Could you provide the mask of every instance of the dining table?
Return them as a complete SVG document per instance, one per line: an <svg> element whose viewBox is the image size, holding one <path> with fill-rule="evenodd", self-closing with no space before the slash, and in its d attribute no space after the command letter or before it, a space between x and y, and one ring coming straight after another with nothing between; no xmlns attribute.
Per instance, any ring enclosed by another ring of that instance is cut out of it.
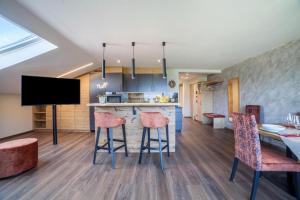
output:
<svg viewBox="0 0 300 200"><path fill-rule="evenodd" d="M286 156L295 160L299 162L300 165L300 130L297 129L293 127L288 127L280 132L268 130L265 130L261 124L258 127L260 136L265 136L263 137L271 138L275 140L280 141L285 145L286 149ZM300 189L300 180L298 180L295 172L287 172L287 178L288 188L291 194L295 196L297 191L299 187Z"/></svg>

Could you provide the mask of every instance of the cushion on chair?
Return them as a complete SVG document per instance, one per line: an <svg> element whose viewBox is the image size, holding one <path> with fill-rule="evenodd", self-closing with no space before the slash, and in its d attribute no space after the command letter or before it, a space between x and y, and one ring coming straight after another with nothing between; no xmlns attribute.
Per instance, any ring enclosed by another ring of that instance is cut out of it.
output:
<svg viewBox="0 0 300 200"><path fill-rule="evenodd" d="M10 141L0 144L0 178L9 177L9 176L13 176L37 166L38 158L38 140L35 138L24 138L26 139L21 139Z"/></svg>
<svg viewBox="0 0 300 200"><path fill-rule="evenodd" d="M126 120L123 118L114 116L112 113L108 112L96 112L94 113L95 119L95 123L96 127L105 128L112 128L117 127L121 125L126 123Z"/></svg>
<svg viewBox="0 0 300 200"><path fill-rule="evenodd" d="M262 171L279 171L296 172L300 172L300 163L290 158L286 157L283 153L269 148L263 147L261 148L262 152Z"/></svg>
<svg viewBox="0 0 300 200"><path fill-rule="evenodd" d="M143 127L150 128L160 128L164 127L169 123L169 119L168 118L163 116L160 112L141 112L141 121L143 125Z"/></svg>

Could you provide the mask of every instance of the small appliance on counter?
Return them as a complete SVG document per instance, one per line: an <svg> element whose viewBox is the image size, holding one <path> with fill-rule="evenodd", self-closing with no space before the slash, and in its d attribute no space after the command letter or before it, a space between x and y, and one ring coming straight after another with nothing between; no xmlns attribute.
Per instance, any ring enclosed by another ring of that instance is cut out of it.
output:
<svg viewBox="0 0 300 200"><path fill-rule="evenodd" d="M162 103L168 103L169 101L169 96L165 96L162 92L162 95L157 95L155 98L155 102L156 102L159 103L157 102Z"/></svg>
<svg viewBox="0 0 300 200"><path fill-rule="evenodd" d="M112 93L106 93L106 99L107 103L121 103L122 101L122 94L118 94L114 92Z"/></svg>
<svg viewBox="0 0 300 200"><path fill-rule="evenodd" d="M128 93L128 102L131 103L143 103L145 102L144 93Z"/></svg>

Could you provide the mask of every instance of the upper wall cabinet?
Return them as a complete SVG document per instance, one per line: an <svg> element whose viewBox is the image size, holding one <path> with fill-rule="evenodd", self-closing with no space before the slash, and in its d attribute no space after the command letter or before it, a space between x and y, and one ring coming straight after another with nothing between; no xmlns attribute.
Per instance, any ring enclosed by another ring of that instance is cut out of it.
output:
<svg viewBox="0 0 300 200"><path fill-rule="evenodd" d="M159 92L166 92L168 90L167 79L162 78L162 74L153 74L153 78L152 91Z"/></svg>
<svg viewBox="0 0 300 200"><path fill-rule="evenodd" d="M166 92L167 90L167 80L162 78L162 75L160 74L136 74L136 78L135 79L131 79L131 74L124 74L123 77L123 91L126 92Z"/></svg>
<svg viewBox="0 0 300 200"><path fill-rule="evenodd" d="M137 78L133 79L131 79L131 74L123 74L123 91L126 92L135 92L139 91L137 89Z"/></svg>
<svg viewBox="0 0 300 200"><path fill-rule="evenodd" d="M150 92L154 90L152 90L153 80L153 75L151 74L138 74L137 79L137 91L140 92Z"/></svg>
<svg viewBox="0 0 300 200"><path fill-rule="evenodd" d="M100 73L94 73L90 75L90 94L94 95L92 96L95 98L94 96L95 96L102 92L102 93L106 91L107 92L118 92L122 91L123 87L123 78L122 73L116 73L106 74L106 78L107 84L106 90L102 90L97 88L97 83L98 85L101 81L101 77Z"/></svg>
<svg viewBox="0 0 300 200"><path fill-rule="evenodd" d="M118 92L122 91L123 87L123 77L122 73L113 73L105 75L107 76L107 82L108 82L106 90L108 92Z"/></svg>

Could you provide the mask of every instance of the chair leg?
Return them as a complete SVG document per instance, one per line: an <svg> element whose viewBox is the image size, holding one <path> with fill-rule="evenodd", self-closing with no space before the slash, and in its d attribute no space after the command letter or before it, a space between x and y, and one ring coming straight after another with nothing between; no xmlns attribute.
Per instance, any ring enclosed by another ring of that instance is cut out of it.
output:
<svg viewBox="0 0 300 200"><path fill-rule="evenodd" d="M259 183L260 173L262 172L258 171L254 171L253 181L252 184L252 188L250 198L250 200L255 200L256 198L256 194Z"/></svg>
<svg viewBox="0 0 300 200"><path fill-rule="evenodd" d="M150 134L150 128L147 129L148 133L148 146L147 144L148 148L148 153L150 153L150 146L151 148L150 143L151 143Z"/></svg>
<svg viewBox="0 0 300 200"><path fill-rule="evenodd" d="M234 178L237 170L239 160L237 160L239 159L235 157L233 162L232 171L230 177L230 179L228 180L233 181Z"/></svg>
<svg viewBox="0 0 300 200"><path fill-rule="evenodd" d="M162 153L162 146L161 135L160 128L157 129L159 143L159 147L160 159L160 165L162 170L164 170L163 160Z"/></svg>
<svg viewBox="0 0 300 200"><path fill-rule="evenodd" d="M115 170L115 154L113 146L113 133L112 128L109 128L109 137L110 149L112 156L112 166Z"/></svg>
<svg viewBox="0 0 300 200"><path fill-rule="evenodd" d="M125 150L125 156L128 157L127 145L126 136L125 124L122 124L123 139L124 140Z"/></svg>
<svg viewBox="0 0 300 200"><path fill-rule="evenodd" d="M111 153L110 146L110 139L109 132L109 128L105 129L107 130L107 137L108 149L109 155Z"/></svg>
<svg viewBox="0 0 300 200"><path fill-rule="evenodd" d="M295 175L296 176L295 185L296 189L295 187L296 195L297 200L300 200L300 172L296 172Z"/></svg>
<svg viewBox="0 0 300 200"><path fill-rule="evenodd" d="M96 155L98 148L99 139L101 130L101 128L97 128L97 132L96 135L97 133L96 138L94 152L93 160L93 164L95 164L96 159Z"/></svg>
<svg viewBox="0 0 300 200"><path fill-rule="evenodd" d="M142 138L140 150L139 160L138 163L141 164L142 156L144 145L145 136L146 132L146 128L144 126L143 131Z"/></svg>
<svg viewBox="0 0 300 200"><path fill-rule="evenodd" d="M166 126L166 133L167 147L167 156L170 157L169 144L169 132L168 123Z"/></svg>

